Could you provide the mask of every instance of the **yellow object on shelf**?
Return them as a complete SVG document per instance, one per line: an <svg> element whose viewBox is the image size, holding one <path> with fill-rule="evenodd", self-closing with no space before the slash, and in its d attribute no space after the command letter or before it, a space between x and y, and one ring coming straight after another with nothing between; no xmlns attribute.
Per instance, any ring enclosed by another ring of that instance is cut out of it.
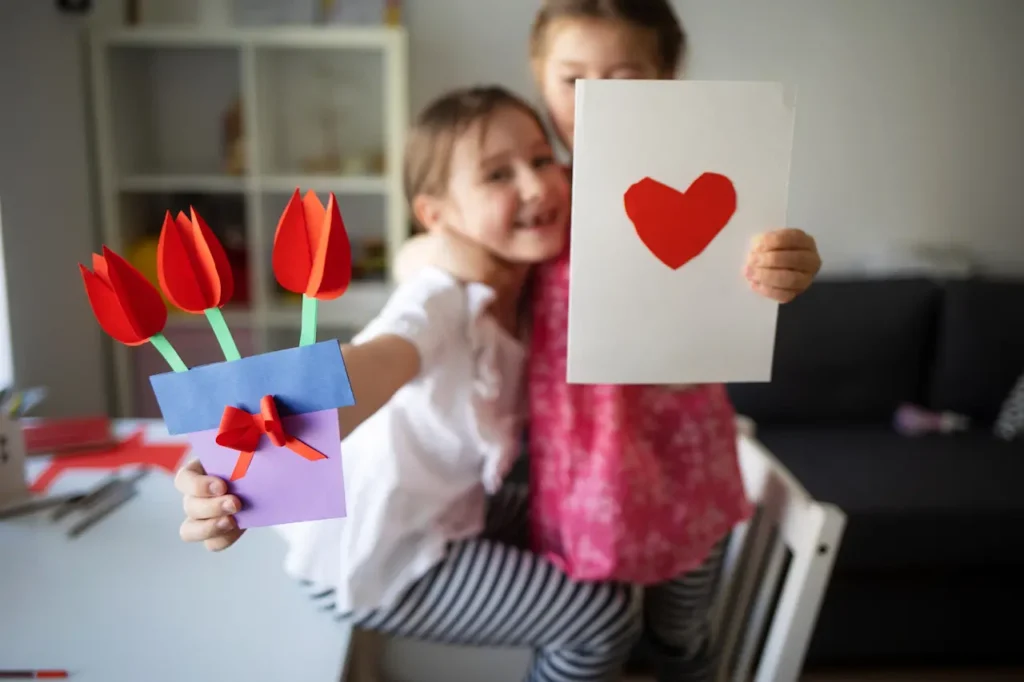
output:
<svg viewBox="0 0 1024 682"><path fill-rule="evenodd" d="M138 270L160 293L166 306L171 310L172 306L159 286L157 270L157 260L158 238L144 238L130 247L126 254L126 260Z"/></svg>
<svg viewBox="0 0 1024 682"><path fill-rule="evenodd" d="M399 0L386 0L387 2L385 10L385 24L389 26L401 26L401 8Z"/></svg>

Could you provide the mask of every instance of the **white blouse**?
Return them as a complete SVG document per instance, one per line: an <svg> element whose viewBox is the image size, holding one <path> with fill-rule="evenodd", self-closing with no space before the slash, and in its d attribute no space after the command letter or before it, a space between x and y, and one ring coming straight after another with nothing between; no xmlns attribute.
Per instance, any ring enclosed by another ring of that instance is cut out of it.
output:
<svg viewBox="0 0 1024 682"><path fill-rule="evenodd" d="M495 293L483 284L462 284L440 269L426 268L397 289L379 315L353 341L357 344L382 335L399 335L415 345L421 357L421 374L398 391L389 402L341 442L348 518L285 525L276 527L289 543L285 570L294 577L337 590L337 608L343 612L389 607L408 587L444 557L448 542L478 535L484 527L485 493L497 490L518 453L522 408L520 393L526 348L485 312Z"/></svg>

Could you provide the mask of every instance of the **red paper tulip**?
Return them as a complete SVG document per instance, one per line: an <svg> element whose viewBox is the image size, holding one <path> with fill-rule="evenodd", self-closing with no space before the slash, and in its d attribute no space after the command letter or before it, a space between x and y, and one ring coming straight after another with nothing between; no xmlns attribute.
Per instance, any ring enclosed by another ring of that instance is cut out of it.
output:
<svg viewBox="0 0 1024 682"><path fill-rule="evenodd" d="M202 218L191 208L191 220L181 211L175 220L167 211L159 239L157 253L157 270L159 283L168 299L178 307L187 312L198 314L212 308L219 308L232 298L234 285L231 267L223 247Z"/></svg>
<svg viewBox="0 0 1024 682"><path fill-rule="evenodd" d="M302 198L297 188L281 216L275 235L272 258L272 266L276 279L286 290L320 300L331 300L339 297L346 291L351 279L351 247L334 194L330 194L328 205L324 207L314 192L310 191Z"/></svg>
<svg viewBox="0 0 1024 682"><path fill-rule="evenodd" d="M130 346L142 345L152 337L161 333L166 323L168 312L160 293L139 271L114 252L104 247L102 256L93 254L92 272L80 263L79 267L93 312L103 330L116 340Z"/></svg>

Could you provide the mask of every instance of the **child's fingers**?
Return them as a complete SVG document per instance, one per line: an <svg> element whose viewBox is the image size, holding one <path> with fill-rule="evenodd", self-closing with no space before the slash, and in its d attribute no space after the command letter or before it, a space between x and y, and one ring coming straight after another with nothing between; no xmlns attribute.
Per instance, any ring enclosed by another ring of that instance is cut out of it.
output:
<svg viewBox="0 0 1024 682"><path fill-rule="evenodd" d="M808 250L817 251L815 239L803 231L795 228L784 228L758 235L754 240L750 250L757 252L779 250Z"/></svg>
<svg viewBox="0 0 1024 682"><path fill-rule="evenodd" d="M211 539L206 540L204 544L207 550L217 552L221 551L228 548L236 542L245 531L241 529L236 529L227 533Z"/></svg>
<svg viewBox="0 0 1024 682"><path fill-rule="evenodd" d="M815 274L820 270L821 262L819 255L815 251L801 250L782 250L784 251L753 252L748 259L748 268L756 268L790 270Z"/></svg>
<svg viewBox="0 0 1024 682"><path fill-rule="evenodd" d="M200 520L188 518L181 525L179 531L180 538L186 542L203 542L227 535L237 530L237 524L231 516L224 516L217 518Z"/></svg>
<svg viewBox="0 0 1024 682"><path fill-rule="evenodd" d="M213 497L224 495L227 491L227 485L223 480L216 477L206 475L201 463L197 460L192 460L178 471L175 477L175 488L184 495L199 497Z"/></svg>
<svg viewBox="0 0 1024 682"><path fill-rule="evenodd" d="M760 295L784 304L792 301L798 296L800 292L786 289L775 288L756 282L752 282L751 286L754 291Z"/></svg>
<svg viewBox="0 0 1024 682"><path fill-rule="evenodd" d="M237 513L241 508L240 500L234 495L225 495L217 497L197 497L189 495L184 495L183 505L186 516L191 519L200 520L212 519Z"/></svg>
<svg viewBox="0 0 1024 682"><path fill-rule="evenodd" d="M798 293L805 291L811 285L813 277L811 273L792 270L756 268L749 279L754 282L773 289L779 289L791 291Z"/></svg>

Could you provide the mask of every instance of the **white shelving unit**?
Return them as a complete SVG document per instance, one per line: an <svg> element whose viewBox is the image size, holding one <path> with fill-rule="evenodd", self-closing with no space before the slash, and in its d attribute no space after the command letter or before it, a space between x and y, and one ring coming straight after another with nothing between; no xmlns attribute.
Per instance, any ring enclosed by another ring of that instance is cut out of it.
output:
<svg viewBox="0 0 1024 682"><path fill-rule="evenodd" d="M390 260L409 233L409 219L402 188L401 162L408 117L407 34L399 27L342 27L206 28L191 26L156 26L94 31L91 37L92 97L97 150L102 235L106 245L126 256L141 242L155 240L165 210L186 210L193 201L216 207L211 215L195 205L215 231L229 221L244 235L247 300L224 310L243 355L297 345L301 308L278 289L269 265L273 236L281 211L295 188L336 194L357 259L360 247L382 246L388 265L364 279L357 277L341 300L320 304L320 338L345 337L366 323L382 306L391 290ZM150 416L156 410L148 385L148 374L167 370L149 346L129 349L114 343L116 388L121 416ZM190 366L221 360L215 339L204 317L172 314L166 334ZM234 105L241 116L241 165L228 170L224 119Z"/></svg>

